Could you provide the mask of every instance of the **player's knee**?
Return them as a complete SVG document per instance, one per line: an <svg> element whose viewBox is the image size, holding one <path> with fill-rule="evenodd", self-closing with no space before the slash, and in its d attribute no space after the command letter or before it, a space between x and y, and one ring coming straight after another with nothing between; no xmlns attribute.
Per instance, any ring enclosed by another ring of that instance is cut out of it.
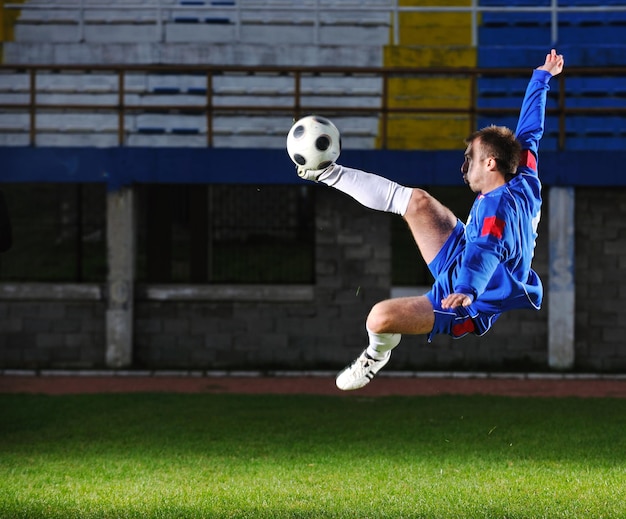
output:
<svg viewBox="0 0 626 519"><path fill-rule="evenodd" d="M429 193L422 189L414 188L405 214L405 218L410 218L411 215L423 214L423 212L428 210L431 207L435 200Z"/></svg>
<svg viewBox="0 0 626 519"><path fill-rule="evenodd" d="M441 203L430 194L422 189L414 188L406 211L403 216L408 223L415 222L421 222L432 219L436 220L440 220L443 214L448 212Z"/></svg>
<svg viewBox="0 0 626 519"><path fill-rule="evenodd" d="M367 318L366 325L368 330L374 333L390 333L393 322L391 313L386 310L386 305L382 302L373 306Z"/></svg>
<svg viewBox="0 0 626 519"><path fill-rule="evenodd" d="M406 213L403 215L405 220L412 227L417 224L422 228L425 226L433 231L436 231L439 235L444 234L448 234L455 228L457 221L456 216L446 207L442 204L434 197L427 192L418 188L414 188Z"/></svg>

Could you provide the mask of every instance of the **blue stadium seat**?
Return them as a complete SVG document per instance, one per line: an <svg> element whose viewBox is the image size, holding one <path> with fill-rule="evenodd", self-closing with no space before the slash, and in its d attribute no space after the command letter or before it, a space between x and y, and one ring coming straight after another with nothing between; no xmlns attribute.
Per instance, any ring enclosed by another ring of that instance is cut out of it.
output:
<svg viewBox="0 0 626 519"><path fill-rule="evenodd" d="M525 27L541 27L545 26L549 27L550 23L550 17L549 13L543 12L497 12L487 11L482 14L482 26L505 27L512 27L516 26Z"/></svg>
<svg viewBox="0 0 626 519"><path fill-rule="evenodd" d="M192 95L200 95L205 96L207 92L206 87L191 87L187 88L186 93Z"/></svg>
<svg viewBox="0 0 626 519"><path fill-rule="evenodd" d="M523 96L528 82L527 78L503 76L485 76L478 79L478 92L481 97L499 97L503 96L510 97L516 97Z"/></svg>
<svg viewBox="0 0 626 519"><path fill-rule="evenodd" d="M512 129L515 129L517 122L517 116L515 115L506 114L498 116L499 115L489 114L491 115L481 116L477 118L476 127L481 128L494 124L500 126L505 126Z"/></svg>
<svg viewBox="0 0 626 519"><path fill-rule="evenodd" d="M200 134L200 130L197 128L172 128L171 133L177 135L195 135Z"/></svg>
<svg viewBox="0 0 626 519"><path fill-rule="evenodd" d="M566 120L566 149L575 150L623 150L626 124L626 116L609 116L595 115L591 116L583 115L569 116Z"/></svg>
<svg viewBox="0 0 626 519"><path fill-rule="evenodd" d="M175 87L163 86L157 86L153 88L152 93L156 94L165 95L178 94L180 91L180 89Z"/></svg>
<svg viewBox="0 0 626 519"><path fill-rule="evenodd" d="M166 133L166 132L165 128L149 127L138 127L137 130L138 133L143 134L155 135L162 134Z"/></svg>
<svg viewBox="0 0 626 519"><path fill-rule="evenodd" d="M544 48L551 45L551 32L549 27L537 27L533 28L523 27L504 27L500 28L488 27L480 27L478 33L478 39L481 45L490 45L497 46L505 42L506 45L522 45L529 41L536 42Z"/></svg>
<svg viewBox="0 0 626 519"><path fill-rule="evenodd" d="M604 77L600 76L578 77L575 76L566 78L566 106L571 107L626 107L626 76L622 77Z"/></svg>
<svg viewBox="0 0 626 519"><path fill-rule="evenodd" d="M534 67L546 54L546 44L519 45L515 44L510 44L504 39L498 45L480 44L477 49L478 57L478 66L483 67ZM619 45L614 44L606 45L583 45L575 43L559 43L556 48L567 57L568 66L585 66L598 67L626 65L626 43Z"/></svg>
<svg viewBox="0 0 626 519"><path fill-rule="evenodd" d="M199 24L199 23L227 25L233 23L230 17L223 14L223 10L216 12L220 14L211 15L211 9L199 9L197 10L189 10L178 12L173 16L173 22L183 24ZM235 2L231 0L217 0L208 2L203 0L179 0L179 5L185 7L213 7L217 8L234 6Z"/></svg>
<svg viewBox="0 0 626 519"><path fill-rule="evenodd" d="M568 42L575 42L584 41L586 45L601 44L605 45L610 44L626 44L626 12L573 12L559 14L559 22L558 29L559 41Z"/></svg>
<svg viewBox="0 0 626 519"><path fill-rule="evenodd" d="M206 17L204 20L205 23L212 24L231 24L232 20L230 18L226 17Z"/></svg>
<svg viewBox="0 0 626 519"><path fill-rule="evenodd" d="M583 6L596 5L596 3L590 0L559 0L559 6L564 7ZM607 6L626 6L626 0L602 0L600 5Z"/></svg>
<svg viewBox="0 0 626 519"><path fill-rule="evenodd" d="M533 6L547 7L551 5L551 0L479 0L479 6L508 7Z"/></svg>

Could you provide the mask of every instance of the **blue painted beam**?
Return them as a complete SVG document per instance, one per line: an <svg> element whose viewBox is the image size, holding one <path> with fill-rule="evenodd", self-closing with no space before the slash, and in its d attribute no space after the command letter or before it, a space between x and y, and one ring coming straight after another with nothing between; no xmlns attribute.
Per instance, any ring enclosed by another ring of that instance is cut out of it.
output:
<svg viewBox="0 0 626 519"><path fill-rule="evenodd" d="M283 149L187 148L126 147L114 148L43 147L0 147L0 182L41 182L106 183L112 190L135 183L195 183L290 184L304 182L295 175L294 166ZM344 150L339 162L354 167L377 173L407 185L417 186L436 185L445 186L462 184L459 168L462 160L463 150L428 151L363 150ZM600 152L584 151L557 152L551 151L540 152L539 168L543 184L547 186L626 186L626 176L615 166L626 163L626 149Z"/></svg>

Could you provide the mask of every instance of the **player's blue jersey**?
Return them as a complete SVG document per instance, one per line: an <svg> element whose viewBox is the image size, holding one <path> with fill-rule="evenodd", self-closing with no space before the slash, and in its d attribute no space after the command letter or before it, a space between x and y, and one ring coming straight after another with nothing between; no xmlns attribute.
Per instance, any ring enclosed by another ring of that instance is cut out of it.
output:
<svg viewBox="0 0 626 519"><path fill-rule="evenodd" d="M466 247L460 260L459 268L452 270L452 285L455 293L473 294L475 300L471 306L477 311L499 313L507 310L523 308L539 308L542 302L543 290L540 278L531 268L541 208L541 185L538 177L537 156L539 141L543 134L546 94L549 89L548 82L551 76L548 72L535 69L526 91L515 136L522 144L522 155L516 176L504 185L484 195L479 195L472 206L465 228Z"/></svg>

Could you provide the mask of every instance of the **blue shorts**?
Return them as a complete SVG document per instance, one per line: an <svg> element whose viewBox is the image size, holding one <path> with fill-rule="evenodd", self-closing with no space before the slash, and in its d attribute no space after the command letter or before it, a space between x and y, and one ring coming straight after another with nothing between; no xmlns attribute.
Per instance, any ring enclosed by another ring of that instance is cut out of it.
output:
<svg viewBox="0 0 626 519"><path fill-rule="evenodd" d="M428 341L431 342L434 335L441 334L447 334L454 338L460 338L470 333L480 336L485 334L499 317L501 313L485 312L481 311L478 305L474 303L466 307L458 307L454 309L442 309L441 304L442 299L453 292L454 271L460 267L461 258L465 245L464 223L457 221L457 225L448 239L432 262L427 266L435 279L435 281L431 289L426 295L433 307L435 318L433 329L428 335Z"/></svg>

